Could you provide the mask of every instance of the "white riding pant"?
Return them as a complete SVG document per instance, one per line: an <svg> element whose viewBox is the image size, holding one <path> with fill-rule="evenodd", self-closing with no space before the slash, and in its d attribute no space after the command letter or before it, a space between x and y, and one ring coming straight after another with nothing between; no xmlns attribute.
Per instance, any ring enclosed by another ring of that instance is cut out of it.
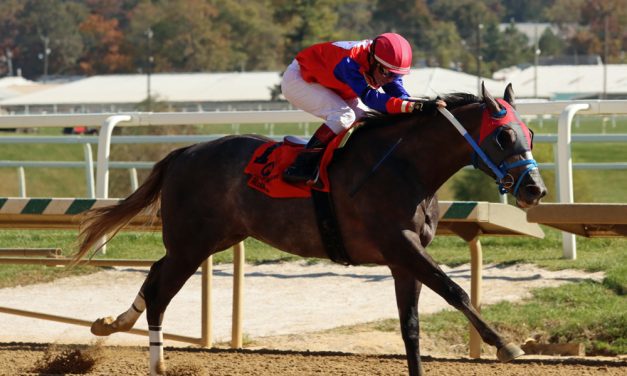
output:
<svg viewBox="0 0 627 376"><path fill-rule="evenodd" d="M282 78L281 85L282 92L284 96L292 105L324 120L326 125L336 134L349 127L369 109L359 98L349 100L345 100L331 90L319 84L307 82L302 78L298 62L295 59L287 68Z"/></svg>

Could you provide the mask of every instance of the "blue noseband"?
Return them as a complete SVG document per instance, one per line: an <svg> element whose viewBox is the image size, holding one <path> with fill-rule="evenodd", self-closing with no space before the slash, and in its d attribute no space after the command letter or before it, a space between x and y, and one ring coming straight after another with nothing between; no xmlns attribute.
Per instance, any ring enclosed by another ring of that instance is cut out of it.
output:
<svg viewBox="0 0 627 376"><path fill-rule="evenodd" d="M509 163L503 158L501 163L497 166L477 143L467 131L449 111L443 108L438 109L456 128L467 141L474 150L471 157L474 168L478 168L478 158L496 175L496 181L499 185L498 189L501 194L510 193L515 196L517 196L520 186L525 177L534 169L538 167L537 162L533 159L525 159ZM509 173L510 169L526 166L525 170L519 174L518 179L514 179L513 175ZM523 153L531 149L531 144L528 149L518 140L514 152ZM504 117L507 113L507 109L503 108L498 113L491 115L495 118L499 118ZM492 133L496 134L496 130Z"/></svg>

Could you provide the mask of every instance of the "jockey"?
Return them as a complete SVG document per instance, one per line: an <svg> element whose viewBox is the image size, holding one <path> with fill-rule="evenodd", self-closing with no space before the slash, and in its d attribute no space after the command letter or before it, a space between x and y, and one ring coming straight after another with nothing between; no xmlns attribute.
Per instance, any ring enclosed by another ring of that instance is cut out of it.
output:
<svg viewBox="0 0 627 376"><path fill-rule="evenodd" d="M284 171L283 177L286 181L295 182L308 181L312 179L323 150L332 139L343 130L348 128L367 111L371 109L386 113L421 112L432 114L436 112L437 108L447 106L442 100L420 100L411 98L403 86L402 76L409 73L412 60L412 50L407 40L397 33L384 33L372 40L328 42L313 45L301 51L287 68L282 78L281 87L284 97L294 106L325 120L317 130L292 165Z"/></svg>

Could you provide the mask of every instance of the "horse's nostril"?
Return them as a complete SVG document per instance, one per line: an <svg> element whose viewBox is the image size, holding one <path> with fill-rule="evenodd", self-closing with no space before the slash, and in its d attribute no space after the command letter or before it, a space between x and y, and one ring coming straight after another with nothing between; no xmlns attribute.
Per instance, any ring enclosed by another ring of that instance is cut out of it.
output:
<svg viewBox="0 0 627 376"><path fill-rule="evenodd" d="M527 193L530 197L537 198L539 199L545 196L547 192L545 188L537 185L527 185L525 188Z"/></svg>
<svg viewBox="0 0 627 376"><path fill-rule="evenodd" d="M547 191L544 187L541 191L541 196L540 194L539 198L543 198L545 195L546 197Z"/></svg>

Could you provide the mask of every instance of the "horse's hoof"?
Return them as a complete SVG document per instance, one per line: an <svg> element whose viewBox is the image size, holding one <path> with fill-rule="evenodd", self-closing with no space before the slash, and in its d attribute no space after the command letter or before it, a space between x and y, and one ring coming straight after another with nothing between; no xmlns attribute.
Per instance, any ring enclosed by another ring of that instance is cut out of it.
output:
<svg viewBox="0 0 627 376"><path fill-rule="evenodd" d="M107 336L111 334L115 331L111 324L114 322L114 318L110 316L105 318L100 318L93 322L91 326L91 333L97 336Z"/></svg>
<svg viewBox="0 0 627 376"><path fill-rule="evenodd" d="M504 346L498 349L497 356L498 360L504 363L508 362L512 360L525 354L525 352L518 346L512 343L509 343Z"/></svg>

